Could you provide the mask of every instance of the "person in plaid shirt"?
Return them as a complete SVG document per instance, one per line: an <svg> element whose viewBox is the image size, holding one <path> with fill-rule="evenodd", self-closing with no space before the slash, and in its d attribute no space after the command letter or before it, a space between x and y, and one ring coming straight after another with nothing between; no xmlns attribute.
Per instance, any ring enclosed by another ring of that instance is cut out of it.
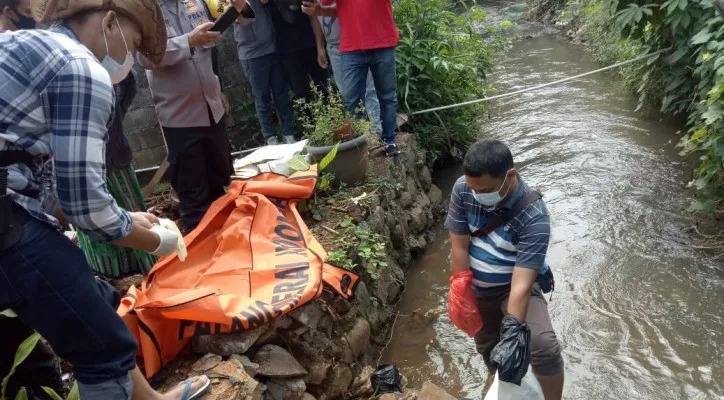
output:
<svg viewBox="0 0 724 400"><path fill-rule="evenodd" d="M189 399L198 397L211 383L206 376L191 379L163 394L154 392L134 362L138 347L135 338L115 311L120 301L117 291L111 286L95 278L82 251L60 232L60 220L65 220L92 237L121 246L143 250L156 255L171 255L175 250L179 235L158 226L158 219L147 213L130 213L119 208L109 193L105 181L105 143L114 103L113 85L125 78L131 69L136 51L154 62L160 63L165 55L166 30L158 3L154 0L116 0L100 3L95 0L35 0L32 5L33 16L40 22L57 22L49 31L0 32L0 168L8 173L7 186L0 180L0 223L10 220L0 227L0 310L11 309L21 321L42 335L59 356L72 364L82 399Z"/></svg>

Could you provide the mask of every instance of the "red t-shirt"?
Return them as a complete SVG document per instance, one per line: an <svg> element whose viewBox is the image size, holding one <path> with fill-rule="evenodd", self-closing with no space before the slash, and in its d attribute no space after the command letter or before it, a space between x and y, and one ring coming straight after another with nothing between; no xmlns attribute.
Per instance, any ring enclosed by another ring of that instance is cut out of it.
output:
<svg viewBox="0 0 724 400"><path fill-rule="evenodd" d="M337 13L340 29L340 52L347 52L394 47L398 44L399 34L394 21L391 0L336 0L337 7ZM335 4L335 0L320 0L323 5Z"/></svg>

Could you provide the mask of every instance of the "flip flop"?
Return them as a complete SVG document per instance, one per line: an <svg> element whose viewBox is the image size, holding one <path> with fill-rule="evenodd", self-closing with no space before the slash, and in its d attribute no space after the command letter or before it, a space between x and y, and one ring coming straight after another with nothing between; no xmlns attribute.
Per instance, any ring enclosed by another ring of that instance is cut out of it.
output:
<svg viewBox="0 0 724 400"><path fill-rule="evenodd" d="M211 383L210 378L206 377L207 379L205 384L200 388L193 393L191 393L191 387L193 383L192 379L188 379L178 384L177 386L184 385L184 387L181 398L178 400L191 400L199 398L202 395L209 389Z"/></svg>

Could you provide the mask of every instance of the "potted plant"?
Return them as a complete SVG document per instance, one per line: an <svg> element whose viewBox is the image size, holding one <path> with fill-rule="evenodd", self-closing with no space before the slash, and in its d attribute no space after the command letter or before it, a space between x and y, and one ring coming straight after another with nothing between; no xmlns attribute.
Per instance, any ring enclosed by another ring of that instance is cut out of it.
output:
<svg viewBox="0 0 724 400"><path fill-rule="evenodd" d="M319 162L330 153L335 153L333 159L326 167L325 171L334 174L339 181L346 183L355 183L361 181L365 176L368 166L368 141L370 125L366 119L361 119L351 115L345 110L340 94L329 85L328 92L324 93L313 84L312 88L313 100L297 99L295 106L300 120L304 129L305 136L308 140L307 150L309 154L315 161ZM365 109L361 108L356 111L361 115Z"/></svg>

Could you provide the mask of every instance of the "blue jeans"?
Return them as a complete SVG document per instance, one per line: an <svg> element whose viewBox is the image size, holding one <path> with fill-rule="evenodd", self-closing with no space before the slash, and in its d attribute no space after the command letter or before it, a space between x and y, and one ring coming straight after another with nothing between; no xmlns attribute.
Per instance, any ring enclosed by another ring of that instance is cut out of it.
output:
<svg viewBox="0 0 724 400"><path fill-rule="evenodd" d="M84 400L91 399L127 400L131 397L129 372L136 367L135 358L138 348L134 337L126 325L116 312L120 299L118 292L109 284L94 277L83 252L64 235L50 226L23 214L25 220L23 238L15 245L0 252L0 310L11 308L22 322L36 331L47 340L57 355L71 363ZM20 214L19 207L15 207L12 212Z"/></svg>
<svg viewBox="0 0 724 400"><path fill-rule="evenodd" d="M343 84L340 88L346 108L353 113L364 101L368 74L371 73L380 106L380 115L382 122L382 139L387 143L394 143L396 139L396 116L398 107L396 74L395 47L380 49L356 51L342 53L342 76Z"/></svg>
<svg viewBox="0 0 724 400"><path fill-rule="evenodd" d="M371 72L367 76L366 90L364 102L366 111L371 124L371 131L380 134L382 131L382 123L380 119L380 106ZM333 74L337 86L343 94L345 82L343 78L342 67L342 58L338 46L327 46L327 51Z"/></svg>
<svg viewBox="0 0 724 400"><path fill-rule="evenodd" d="M281 124L281 133L285 136L293 136L294 119L292 106L289 96L289 87L280 61L277 54L271 54L254 59L241 61L242 68L251 86L256 109L263 135L265 139L276 135L273 123L272 96Z"/></svg>

